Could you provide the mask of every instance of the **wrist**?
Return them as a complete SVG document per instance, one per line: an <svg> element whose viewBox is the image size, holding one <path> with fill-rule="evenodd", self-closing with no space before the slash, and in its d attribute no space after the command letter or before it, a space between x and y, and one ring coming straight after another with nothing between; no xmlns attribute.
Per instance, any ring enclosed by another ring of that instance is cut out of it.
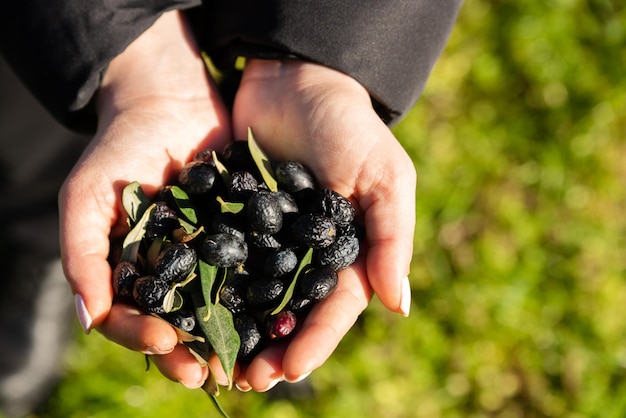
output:
<svg viewBox="0 0 626 418"><path fill-rule="evenodd" d="M103 77L96 103L99 114L139 104L154 104L161 99L168 101L174 99L187 100L207 96L208 77L198 48L194 41L183 15L178 10L165 13L149 28L136 39L121 53L111 61Z"/></svg>
<svg viewBox="0 0 626 418"><path fill-rule="evenodd" d="M320 64L292 59L277 60L249 59L246 64L243 75L242 83L252 81L276 82L276 84L284 88L299 91L315 88L332 89L339 89L342 95L348 94L361 97L369 103L370 99L367 90L356 80L347 74Z"/></svg>

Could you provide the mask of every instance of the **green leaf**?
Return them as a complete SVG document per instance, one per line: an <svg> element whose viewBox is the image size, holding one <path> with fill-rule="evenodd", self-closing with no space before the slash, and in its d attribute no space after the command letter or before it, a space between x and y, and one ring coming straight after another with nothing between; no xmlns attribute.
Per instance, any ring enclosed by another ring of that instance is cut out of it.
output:
<svg viewBox="0 0 626 418"><path fill-rule="evenodd" d="M162 248L165 241L165 237L156 237L150 245L147 251L146 256L147 261L150 268L154 268L156 265L156 261L160 253Z"/></svg>
<svg viewBox="0 0 626 418"><path fill-rule="evenodd" d="M270 314L274 315L280 312L288 303L291 299L293 295L298 278L303 269L310 265L312 260L313 254L313 249L309 248L305 254L300 262L299 266L279 306L274 309Z"/></svg>
<svg viewBox="0 0 626 418"><path fill-rule="evenodd" d="M191 202L188 195L184 190L177 186L171 186L170 190L178 207L183 214L192 224L197 224L198 220L196 213L196 211Z"/></svg>
<svg viewBox="0 0 626 418"><path fill-rule="evenodd" d="M196 229L191 224L187 224L192 228L189 230L182 226L172 231L172 238L174 242L179 242L186 243L191 241L198 237L204 230L204 225ZM181 221L180 217L178 221Z"/></svg>
<svg viewBox="0 0 626 418"><path fill-rule="evenodd" d="M207 321L201 319L207 317L207 306L201 306L197 308L196 315L199 319L199 324L209 343L218 357L225 372L228 378L228 389L232 388L232 378L237 357L240 345L240 338L234 327L233 317L231 312L226 308L220 304L210 306L212 312Z"/></svg>
<svg viewBox="0 0 626 418"><path fill-rule="evenodd" d="M207 392L217 410L223 418L229 418L229 417L219 403L217 399L217 396L211 393Z"/></svg>
<svg viewBox="0 0 626 418"><path fill-rule="evenodd" d="M213 397L214 400L217 401L216 397L220 394L219 386L216 380L215 375L211 369L210 365L208 363L206 367L209 367L209 376L203 385L202 388L206 393Z"/></svg>
<svg viewBox="0 0 626 418"><path fill-rule="evenodd" d="M219 297L220 291L226 280L228 271L227 268L223 268L221 278L219 284L214 284L214 287L216 287L214 304L220 303L219 302Z"/></svg>
<svg viewBox="0 0 626 418"><path fill-rule="evenodd" d="M177 290L177 289L186 286L190 282L198 275L192 270L184 280L180 282L174 284L170 290L166 295L164 299L163 306L165 312L173 312L182 308L184 302L183 298Z"/></svg>
<svg viewBox="0 0 626 418"><path fill-rule="evenodd" d="M165 297L163 303L163 308L166 313L174 312L180 309L183 305L183 299L179 292L178 292L176 288L171 288L168 292Z"/></svg>
<svg viewBox="0 0 626 418"><path fill-rule="evenodd" d="M190 223L181 218L178 218L178 221L181 226L181 227L187 235L193 234L198 231L198 229L202 228L203 227L198 228Z"/></svg>
<svg viewBox="0 0 626 418"><path fill-rule="evenodd" d="M136 181L134 181L125 186L122 192L122 203L126 212L129 217L131 226L139 219L151 204L150 200L146 196L143 191L140 184Z"/></svg>
<svg viewBox="0 0 626 418"><path fill-rule="evenodd" d="M200 277L202 293L205 305L207 307L205 313L206 316L201 317L202 320L206 321L210 318L211 314L211 293L218 271L218 267L211 265L207 263L202 260L198 260L198 268Z"/></svg>
<svg viewBox="0 0 626 418"><path fill-rule="evenodd" d="M245 204L241 202L227 202L223 200L220 196L217 196L216 199L220 204L221 213L229 213L236 214L242 211L245 206Z"/></svg>
<svg viewBox="0 0 626 418"><path fill-rule="evenodd" d="M212 347L208 343L203 337L196 337L195 339L187 341L183 341L184 345L188 348L189 352L194 356L200 365L204 366L208 366L208 361L213 351Z"/></svg>
<svg viewBox="0 0 626 418"><path fill-rule="evenodd" d="M141 218L126 236L123 243L121 260L128 261L135 263L137 259L137 255L141 242L145 235L145 231L146 225L150 218L151 211L156 205L152 203L144 212Z"/></svg>
<svg viewBox="0 0 626 418"><path fill-rule="evenodd" d="M255 139L251 128L249 126L248 131L248 146L253 159L255 162L266 184L270 190L276 192L278 189L277 182L275 179L270 159L268 157L262 150Z"/></svg>
<svg viewBox="0 0 626 418"><path fill-rule="evenodd" d="M212 151L212 157L216 167L225 184L228 185L231 183L231 176L227 169L219 159L218 159L216 151Z"/></svg>

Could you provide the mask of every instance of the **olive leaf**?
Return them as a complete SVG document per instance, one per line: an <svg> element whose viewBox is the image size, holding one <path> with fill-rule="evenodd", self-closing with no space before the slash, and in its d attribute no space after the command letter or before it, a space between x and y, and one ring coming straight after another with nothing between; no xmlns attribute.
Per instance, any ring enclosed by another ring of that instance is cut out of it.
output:
<svg viewBox="0 0 626 418"><path fill-rule="evenodd" d="M206 321L202 319L199 320L199 324L209 343L216 354L228 378L228 388L231 389L232 385L232 378L237 357L240 345L240 338L234 326L232 313L226 308L220 304L210 306L211 314ZM207 305L196 308L196 314L197 318L206 318L208 309Z"/></svg>
<svg viewBox="0 0 626 418"><path fill-rule="evenodd" d="M146 225L150 218L151 212L156 205L152 203L144 212L141 218L126 236L123 242L121 260L136 263L138 250L145 233Z"/></svg>
<svg viewBox="0 0 626 418"><path fill-rule="evenodd" d="M150 245L147 251L146 256L149 266L153 267L156 265L156 261L160 253L164 243L166 237L156 237Z"/></svg>
<svg viewBox="0 0 626 418"><path fill-rule="evenodd" d="M183 226L172 231L172 237L175 242L179 242L186 243L191 241L201 234L204 230L204 226L200 226L197 230L194 226L185 222L185 226ZM183 220L179 218L182 226L183 224Z"/></svg>
<svg viewBox="0 0 626 418"><path fill-rule="evenodd" d="M278 189L277 180L276 182L270 160L268 157L259 146L254 137L251 127L248 127L248 146L252 157L266 184L271 191L276 192Z"/></svg>
<svg viewBox="0 0 626 418"><path fill-rule="evenodd" d="M183 305L183 299L179 292L177 291L176 287L174 287L168 291L163 301L163 308L166 313L174 312L180 309Z"/></svg>
<svg viewBox="0 0 626 418"><path fill-rule="evenodd" d="M218 159L216 151L212 151L212 157L216 167L225 184L228 185L231 183L231 176L224 164Z"/></svg>
<svg viewBox="0 0 626 418"><path fill-rule="evenodd" d="M309 248L307 252L305 253L291 282L285 293L281 302L271 313L273 315L277 314L284 309L284 308L292 298L298 278L303 269L310 265L313 257L313 249Z"/></svg>
<svg viewBox="0 0 626 418"><path fill-rule="evenodd" d="M204 321L208 321L211 314L211 292L217 275L218 267L212 265L207 263L202 260L198 260L198 268L200 277L202 293L205 305L207 308L205 312L206 316L200 317Z"/></svg>
<svg viewBox="0 0 626 418"><path fill-rule="evenodd" d="M170 290L166 295L164 299L163 306L166 313L173 312L182 308L184 302L182 297L177 289L183 287L193 280L197 275L194 268L187 276L183 281L174 284Z"/></svg>
<svg viewBox="0 0 626 418"><path fill-rule="evenodd" d="M139 182L135 181L125 186L122 192L122 204L129 218L131 226L138 220L150 205L151 203L144 193Z"/></svg>
<svg viewBox="0 0 626 418"><path fill-rule="evenodd" d="M221 279L219 283L214 284L214 287L216 287L214 304L220 303L219 302L219 295L222 288L226 280L228 271L227 268L223 268L223 274L221 275Z"/></svg>
<svg viewBox="0 0 626 418"><path fill-rule="evenodd" d="M184 345L188 348L189 352L193 355L201 366L205 366L208 365L208 360L213 352L212 347L208 343L205 338L199 337L195 339L190 341L183 341Z"/></svg>
<svg viewBox="0 0 626 418"><path fill-rule="evenodd" d="M219 387L215 375L211 369L210 364L209 366L207 362L207 367L209 367L209 376L203 385L202 388L206 393L215 398L220 395Z"/></svg>
<svg viewBox="0 0 626 418"><path fill-rule="evenodd" d="M229 417L223 408L222 408L217 399L217 395L212 394L207 391L207 392L211 399L219 414L224 418L229 418Z"/></svg>
<svg viewBox="0 0 626 418"><path fill-rule="evenodd" d="M242 211L245 206L245 204L241 202L227 202L223 200L220 196L217 196L216 199L220 205L221 214L222 213L228 213L237 214Z"/></svg>
<svg viewBox="0 0 626 418"><path fill-rule="evenodd" d="M181 342L189 342L196 341L201 343L205 343L205 338L201 336L194 335L190 333L175 326L173 326L177 334L178 340Z"/></svg>
<svg viewBox="0 0 626 418"><path fill-rule="evenodd" d="M184 190L177 186L171 186L170 190L175 201L178 207L181 212L192 224L196 224L198 221L195 208L192 205L188 195ZM181 222L182 227L186 226Z"/></svg>

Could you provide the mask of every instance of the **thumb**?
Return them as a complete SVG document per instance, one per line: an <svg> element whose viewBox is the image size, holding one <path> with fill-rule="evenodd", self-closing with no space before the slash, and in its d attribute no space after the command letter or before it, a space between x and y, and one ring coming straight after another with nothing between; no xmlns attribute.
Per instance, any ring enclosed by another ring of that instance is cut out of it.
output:
<svg viewBox="0 0 626 418"><path fill-rule="evenodd" d="M110 239L109 234L116 217L115 210L115 204L108 205L108 209L104 209L104 204L98 204L98 200L94 198L94 189L80 185L70 177L63 186L59 195L61 254L64 271L75 297L78 319L86 333L103 322L111 308L113 293L111 281L111 268L108 261Z"/></svg>
<svg viewBox="0 0 626 418"><path fill-rule="evenodd" d="M367 168L362 171L360 183L359 202L364 213L368 249L366 263L368 279L373 289L383 304L389 309L408 316L410 308L410 289L408 277L412 255L415 223L415 209L416 175L413 163L396 139L389 131L371 150L367 160Z"/></svg>

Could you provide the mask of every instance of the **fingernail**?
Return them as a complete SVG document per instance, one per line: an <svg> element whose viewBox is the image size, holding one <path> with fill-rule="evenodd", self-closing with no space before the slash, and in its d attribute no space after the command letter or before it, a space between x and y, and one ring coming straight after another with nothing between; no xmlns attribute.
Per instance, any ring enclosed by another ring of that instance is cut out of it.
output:
<svg viewBox="0 0 626 418"><path fill-rule="evenodd" d="M92 320L91 316L88 311L83 298L81 294L75 294L75 305L78 319L81 326L86 334L90 334L92 324Z"/></svg>
<svg viewBox="0 0 626 418"><path fill-rule="evenodd" d="M189 389L196 389L202 387L204 383L204 381L200 381L193 383L190 384L183 380L179 380L179 383L185 387Z"/></svg>
<svg viewBox="0 0 626 418"><path fill-rule="evenodd" d="M250 386L240 386L239 384L235 383L235 387L240 391L246 393L244 392L248 392L252 389L251 388Z"/></svg>
<svg viewBox="0 0 626 418"><path fill-rule="evenodd" d="M219 375L216 372L215 377L216 381L218 385L223 386L228 386L230 383L227 377Z"/></svg>
<svg viewBox="0 0 626 418"><path fill-rule="evenodd" d="M312 372L307 372L295 378L291 379L289 379L285 378L286 381L290 383L297 383L302 381L306 379L311 373Z"/></svg>
<svg viewBox="0 0 626 418"><path fill-rule="evenodd" d="M411 291L410 284L408 276L407 276L402 279L401 301L400 306L401 313L404 317L408 317L410 312L411 300Z"/></svg>
<svg viewBox="0 0 626 418"><path fill-rule="evenodd" d="M264 390L260 390L260 392L265 392L270 390L276 386L279 383L285 380L284 377L285 376L282 376L278 378L270 381L268 385Z"/></svg>
<svg viewBox="0 0 626 418"><path fill-rule="evenodd" d="M151 346L150 346L141 352L144 354L151 355L162 355L167 354L173 350L171 349L167 350L163 350L157 347Z"/></svg>

